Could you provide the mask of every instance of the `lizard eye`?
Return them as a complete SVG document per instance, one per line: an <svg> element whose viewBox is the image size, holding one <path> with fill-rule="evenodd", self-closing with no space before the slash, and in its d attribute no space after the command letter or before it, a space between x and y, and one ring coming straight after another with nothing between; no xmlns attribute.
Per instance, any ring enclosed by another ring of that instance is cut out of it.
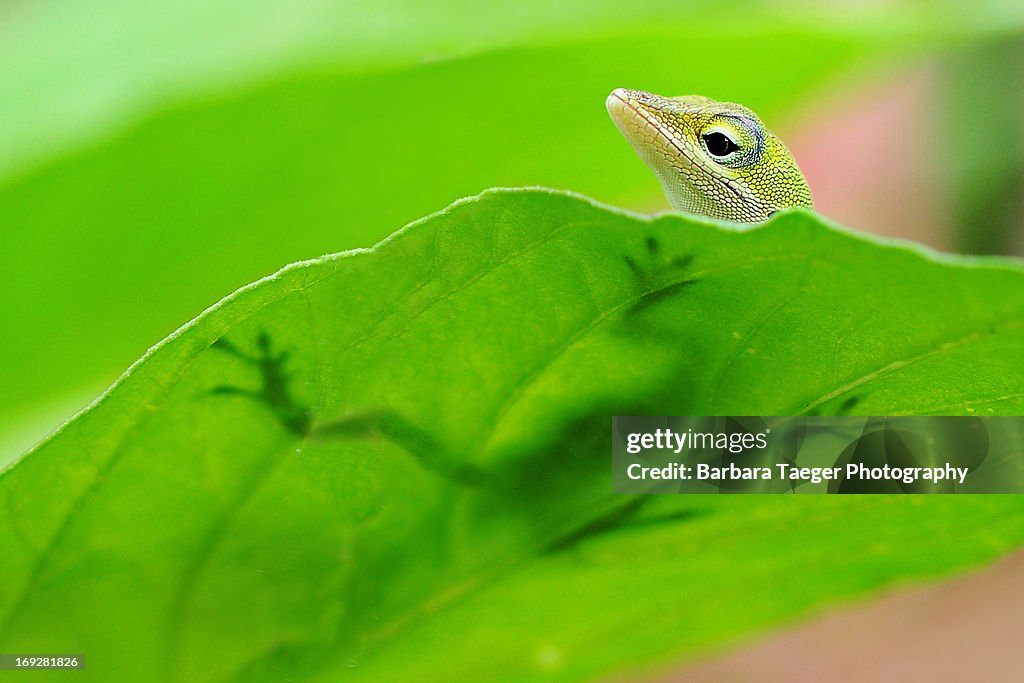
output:
<svg viewBox="0 0 1024 683"><path fill-rule="evenodd" d="M740 149L738 145L724 133L717 131L703 135L702 138L709 153L715 157L724 157Z"/></svg>

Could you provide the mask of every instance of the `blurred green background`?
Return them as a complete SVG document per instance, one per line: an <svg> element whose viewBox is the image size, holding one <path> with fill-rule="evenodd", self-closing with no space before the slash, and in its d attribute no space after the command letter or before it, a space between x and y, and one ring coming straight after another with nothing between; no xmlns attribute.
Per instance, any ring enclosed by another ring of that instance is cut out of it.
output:
<svg viewBox="0 0 1024 683"><path fill-rule="evenodd" d="M525 2L507 3L289 0L132 2L123 0L18 0L0 5L0 223L4 237L1 266L0 349L9 361L0 376L0 467L97 395L154 343L233 290L293 261L374 243L400 226L490 186L540 185L569 189L639 211L666 210L659 186L607 119L603 99L614 86L636 87L670 95L697 93L748 104L789 143L809 178L819 212L856 229L923 241L940 249L978 253L1024 254L1024 3L850 2L821 6L808 2Z"/></svg>

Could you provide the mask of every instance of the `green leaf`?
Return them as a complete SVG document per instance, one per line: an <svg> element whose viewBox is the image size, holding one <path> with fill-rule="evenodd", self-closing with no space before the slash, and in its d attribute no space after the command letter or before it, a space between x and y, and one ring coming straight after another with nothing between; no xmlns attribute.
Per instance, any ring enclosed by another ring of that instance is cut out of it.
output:
<svg viewBox="0 0 1024 683"><path fill-rule="evenodd" d="M942 258L911 247L864 240L798 211L749 231L675 215L649 219L604 208L579 197L539 190L488 192L408 227L376 247L295 264L230 296L146 355L93 407L0 476L0 546L6 550L0 588L0 642L4 651L48 650L87 653L92 680L363 680L532 680L578 680L693 654L749 631L908 579L939 575L990 559L1024 542L1024 510L1015 497L620 497L610 494L610 416L614 414L1019 413L1023 410L1024 270L1016 261Z"/></svg>
<svg viewBox="0 0 1024 683"><path fill-rule="evenodd" d="M609 121L603 102L608 91L627 83L673 91L721 92L716 83L728 79L731 94L770 115L783 102L847 64L861 51L847 40L826 36L709 37L678 25L666 34L598 33L584 41L515 48L456 59L387 66L291 68L256 87L165 108L103 144L62 158L0 186L0 225L11 226L18 236L0 259L0 290L19 293L11 305L0 308L0 354L21 358L0 380L0 406L39 406L69 391L93 396L156 341L237 287L299 259L377 242L394 229L456 199L492 186L534 184L576 189L608 201L667 208L658 185ZM740 73L708 57L725 45L741 54L764 53ZM676 67L685 46L698 70L681 80ZM0 407L0 445L4 442L4 411ZM816 60L801 59L813 49Z"/></svg>
<svg viewBox="0 0 1024 683"><path fill-rule="evenodd" d="M855 67L863 73L884 58L887 73L954 36L965 40L1020 31L1023 23L1017 3L962 9L958 4L826 10L780 4L584 0L492 2L485 13L464 0L353 2L310 0L187 0L171 3L119 0L67 0L47 3L6 3L0 25L0 222L14 236L0 253L0 291L16 293L0 311L0 355L19 358L0 378L0 464L20 452L96 393L152 344L228 292L289 262L378 241L397 226L489 186L536 184L573 189L606 201L638 208L667 208L659 186L607 119L602 100L616 86L636 86L667 93L701 93L748 104L775 126Z"/></svg>

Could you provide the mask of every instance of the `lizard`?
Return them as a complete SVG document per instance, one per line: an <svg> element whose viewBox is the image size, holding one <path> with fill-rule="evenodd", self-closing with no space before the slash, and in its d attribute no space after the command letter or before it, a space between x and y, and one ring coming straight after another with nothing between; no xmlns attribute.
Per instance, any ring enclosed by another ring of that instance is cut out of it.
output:
<svg viewBox="0 0 1024 683"><path fill-rule="evenodd" d="M796 207L813 207L810 189L793 156L779 138L767 129L756 114L744 106L700 96L665 97L640 90L617 88L607 98L606 107L618 129L659 179L672 206L679 211L738 222L751 223L766 221L775 211Z"/></svg>

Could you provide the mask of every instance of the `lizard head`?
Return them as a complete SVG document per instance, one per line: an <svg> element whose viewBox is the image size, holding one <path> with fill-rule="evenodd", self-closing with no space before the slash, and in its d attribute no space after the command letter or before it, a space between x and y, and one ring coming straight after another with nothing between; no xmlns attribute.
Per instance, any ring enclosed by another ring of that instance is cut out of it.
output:
<svg viewBox="0 0 1024 683"><path fill-rule="evenodd" d="M764 126L756 114L741 105L722 102L699 96L668 98L642 91L618 88L608 96L606 106L615 124L645 162L657 175L673 207L678 210L737 222L756 222L766 220L775 211L787 208L812 206L812 198L806 180L785 145Z"/></svg>

